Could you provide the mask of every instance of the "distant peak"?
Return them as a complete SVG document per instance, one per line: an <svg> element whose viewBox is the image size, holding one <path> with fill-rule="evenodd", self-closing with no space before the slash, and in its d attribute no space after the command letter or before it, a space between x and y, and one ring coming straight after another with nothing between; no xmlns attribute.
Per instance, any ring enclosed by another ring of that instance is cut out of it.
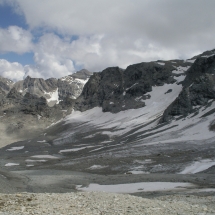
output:
<svg viewBox="0 0 215 215"><path fill-rule="evenodd" d="M91 72L86 69L82 69L78 71L75 73L79 73L80 75L80 73L90 75L93 73Z"/></svg>
<svg viewBox="0 0 215 215"><path fill-rule="evenodd" d="M79 71L78 71L75 73L71 74L73 75L69 75L74 78L84 79L88 79L92 74L93 76L93 73L88 71L89 70L83 69Z"/></svg>

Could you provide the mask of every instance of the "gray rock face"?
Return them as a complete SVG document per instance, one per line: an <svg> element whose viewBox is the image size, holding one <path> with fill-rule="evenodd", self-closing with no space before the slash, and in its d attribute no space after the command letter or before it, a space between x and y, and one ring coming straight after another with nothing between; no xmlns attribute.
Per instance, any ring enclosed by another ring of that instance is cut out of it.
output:
<svg viewBox="0 0 215 215"><path fill-rule="evenodd" d="M12 87L14 83L12 80L5 78L4 78L0 76L0 90L4 91L4 92L8 93Z"/></svg>
<svg viewBox="0 0 215 215"><path fill-rule="evenodd" d="M45 80L41 78L32 78L28 76L25 80L13 84L10 80L2 78L0 88L0 131L3 135L4 141L6 143L16 140L34 136L41 132L45 128L51 124L61 119L70 113L74 102L68 94L78 96L81 92L86 81L91 74L86 69L69 77L72 83L69 83L65 81L52 78ZM65 95L61 97L63 99L58 106L54 104L59 100L59 92L64 88Z"/></svg>
<svg viewBox="0 0 215 215"><path fill-rule="evenodd" d="M93 74L86 70L82 70L78 72L68 76L58 79L52 78L45 80L41 78L32 78L29 76L27 77L23 80L16 83L15 83L13 87L24 96L27 92L28 93L35 95L39 97L44 96L42 97L46 98L49 105L52 106L58 102L60 100L62 100L67 97L74 99L78 97L81 93L85 84L88 80L88 79Z"/></svg>
<svg viewBox="0 0 215 215"><path fill-rule="evenodd" d="M181 92L174 102L167 108L162 117L160 121L161 123L170 121L174 116L181 116L179 115L185 116L196 111L196 106L203 106L208 104L208 101L215 98L215 55L207 57L202 57L202 55L195 59L197 60L187 72L187 75L183 83L183 88Z"/></svg>
<svg viewBox="0 0 215 215"><path fill-rule="evenodd" d="M4 92L0 87L0 100L6 96L5 90Z"/></svg>
<svg viewBox="0 0 215 215"><path fill-rule="evenodd" d="M161 86L167 83L167 84L176 82L177 81L173 78L178 75L173 73L176 67L180 65L186 66L191 64L180 61L170 62L164 61L166 62L159 62L141 63L129 66L125 70L115 67L108 68L98 73L94 73L84 87L83 91L79 98L78 98L74 107L77 110L85 111L86 110L97 106L102 107L103 112L111 112L115 113L123 110L140 108L145 106L145 100L150 98L150 95L146 94L152 91L152 86Z"/></svg>
<svg viewBox="0 0 215 215"><path fill-rule="evenodd" d="M31 94L27 92L24 96L14 88L13 87L10 91L2 100L3 101L0 106L0 110L5 113L17 113L22 112L28 114L46 116L44 117L49 117L49 113L51 110L50 106L49 108L48 106L45 98L43 97L39 97L35 95Z"/></svg>
<svg viewBox="0 0 215 215"><path fill-rule="evenodd" d="M24 95L27 93L29 93L40 97L42 96L46 98L46 99L50 99L51 97L51 93L52 93L57 90L57 79L52 78L45 80L41 78L32 78L29 76L22 81L20 81L14 84L14 88L23 95Z"/></svg>
<svg viewBox="0 0 215 215"><path fill-rule="evenodd" d="M68 97L72 99L76 99L81 93L85 84L89 79L92 74L92 73L85 69L83 69L71 75L58 79L58 84L57 82L58 87L59 99L62 100Z"/></svg>

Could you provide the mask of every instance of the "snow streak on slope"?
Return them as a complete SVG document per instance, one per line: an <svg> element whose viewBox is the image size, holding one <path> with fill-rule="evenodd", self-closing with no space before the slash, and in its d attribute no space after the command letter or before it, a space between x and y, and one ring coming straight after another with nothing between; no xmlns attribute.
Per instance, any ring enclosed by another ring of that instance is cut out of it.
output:
<svg viewBox="0 0 215 215"><path fill-rule="evenodd" d="M193 188L195 187L195 185L190 183L170 182L141 182L139 183L122 184L110 185L91 184L87 187L83 187L80 185L77 186L77 189L83 191L97 191L101 192L120 193L128 193L147 192L158 191L177 190L182 190L188 188L186 187Z"/></svg>
<svg viewBox="0 0 215 215"><path fill-rule="evenodd" d="M212 138L215 136L215 132L210 130L209 127L212 122L215 118L215 113L205 117L202 117L203 115L212 110L215 109L215 102L213 102L210 107L204 108L206 107L199 108L199 112L196 116L195 114L189 116L185 118L177 119L173 120L171 123L161 127L161 128L156 129L157 132L162 131L162 135L158 134L151 135L150 137L149 137L144 138L149 140L150 144L156 144L164 142L166 143L169 142L185 141L190 140L204 140ZM144 133L147 134L151 132L149 132Z"/></svg>
<svg viewBox="0 0 215 215"><path fill-rule="evenodd" d="M167 84L160 86L153 87L152 92L146 93L151 95L151 98L144 101L146 105L145 107L137 109L132 109L120 112L115 114L108 112L102 112L102 108L98 107L92 109L84 112L75 111L65 119L66 123L83 122L88 122L84 125L92 125L100 128L101 129L112 129L115 131L103 131L103 134L106 134L110 136L121 135L125 133L130 131L132 128L136 128L137 126L141 126L150 122L155 121L162 115L164 111L169 105L169 104L173 102L180 92L183 86L175 84ZM157 124L157 122L154 122L144 128L151 128ZM173 89L171 93L166 93L169 89Z"/></svg>
<svg viewBox="0 0 215 215"><path fill-rule="evenodd" d="M207 159L202 159L204 160L197 161L193 163L189 166L187 166L184 170L179 173L181 174L194 174L205 170L215 165L215 160Z"/></svg>
<svg viewBox="0 0 215 215"><path fill-rule="evenodd" d="M49 100L48 98L47 101L48 103L52 101L57 101L55 102L59 103L58 88L57 87L56 91L47 93L45 91L45 94L49 94L50 96Z"/></svg>
<svg viewBox="0 0 215 215"><path fill-rule="evenodd" d="M209 126L215 118L215 113L205 117L200 117L215 108L215 102L210 101L211 105L207 107L194 107L198 109L197 114L189 115L186 119L178 117L169 124L158 125L159 118L161 117L165 109L173 102L180 92L183 86L175 84L166 84L162 86L156 86L152 88L152 92L146 93L151 95L150 99L144 100L146 106L142 108L123 111L115 114L108 112L102 112L102 108L98 107L92 109L84 112L75 111L65 119L65 123L68 124L76 122L80 124L84 122L84 126L92 126L95 128L102 129L102 131L95 131L95 135L98 133L108 135L111 139L115 137L124 136L124 140L128 137L130 142L136 143L136 147L147 144L153 144L183 141L192 140L203 140L211 138L215 136L215 132L209 130ZM185 76L184 75L178 77L181 81ZM167 93L171 88L172 92ZM147 140L142 142L141 140Z"/></svg>

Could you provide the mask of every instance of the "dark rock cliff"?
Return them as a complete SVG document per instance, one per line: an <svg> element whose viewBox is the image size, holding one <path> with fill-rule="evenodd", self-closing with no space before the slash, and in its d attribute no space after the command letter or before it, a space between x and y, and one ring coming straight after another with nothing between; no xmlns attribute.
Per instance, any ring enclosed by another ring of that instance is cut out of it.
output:
<svg viewBox="0 0 215 215"><path fill-rule="evenodd" d="M101 109L105 112L109 111L115 113L123 110L140 108L145 106L145 100L150 98L150 96L146 94L152 90L152 86L161 86L166 83L166 84L177 82L174 78L174 74L171 72L176 68L170 63L163 63L166 65L161 65L157 62L151 62L149 63L141 63L129 66L128 66L126 70L121 69L118 67L111 67L104 70L98 73L94 73L84 87L83 91L79 98L78 98L74 107L77 110L85 111L86 110L98 106L103 108Z"/></svg>
<svg viewBox="0 0 215 215"><path fill-rule="evenodd" d="M183 88L181 92L174 102L166 109L160 121L161 123L170 121L175 116L180 116L180 115L184 117L191 113L195 112L197 110L196 106L200 106L207 105L210 99L215 99L215 55L207 57L198 57L192 66L187 72L187 75L183 83Z"/></svg>

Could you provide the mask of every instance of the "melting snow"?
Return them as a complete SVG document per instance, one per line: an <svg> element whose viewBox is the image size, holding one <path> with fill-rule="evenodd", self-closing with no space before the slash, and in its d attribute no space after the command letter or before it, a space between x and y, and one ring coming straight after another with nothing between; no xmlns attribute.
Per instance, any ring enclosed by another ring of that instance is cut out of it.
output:
<svg viewBox="0 0 215 215"><path fill-rule="evenodd" d="M12 148L5 150L8 151L13 151L20 150L24 148L24 146L20 146L18 147L10 147Z"/></svg>
<svg viewBox="0 0 215 215"><path fill-rule="evenodd" d="M200 57L202 57L207 58L215 55L215 54L210 54L212 55L205 55Z"/></svg>
<svg viewBox="0 0 215 215"><path fill-rule="evenodd" d="M79 151L85 149L95 147L93 146L86 146L88 147L83 147L70 149L60 150L59 153L68 152L74 152Z"/></svg>
<svg viewBox="0 0 215 215"><path fill-rule="evenodd" d="M157 64L164 66L166 64L162 62L157 62Z"/></svg>
<svg viewBox="0 0 215 215"><path fill-rule="evenodd" d="M57 159L59 158L51 155L35 155L30 157L34 158L38 158L51 159Z"/></svg>
<svg viewBox="0 0 215 215"><path fill-rule="evenodd" d="M94 165L88 168L88 169L92 170L99 169L107 168L109 166L96 165Z"/></svg>
<svg viewBox="0 0 215 215"><path fill-rule="evenodd" d="M20 164L18 163L8 163L4 165L7 167L14 166L18 166Z"/></svg>
<svg viewBox="0 0 215 215"><path fill-rule="evenodd" d="M41 140L43 141L36 141L39 143L46 143L46 140Z"/></svg>
<svg viewBox="0 0 215 215"><path fill-rule="evenodd" d="M192 59L194 60L186 60L186 62L194 63L196 59Z"/></svg>
<svg viewBox="0 0 215 215"><path fill-rule="evenodd" d="M75 187L79 190L86 191L96 191L114 193L129 193L144 192L159 191L178 190L182 190L188 188L194 188L195 186L194 184L188 183L183 183L165 182L142 182L138 183L122 184L111 185L107 185L91 184L87 187L83 187L80 185L79 185Z"/></svg>
<svg viewBox="0 0 215 215"><path fill-rule="evenodd" d="M56 91L50 92L49 93L45 92L43 93L46 94L50 95L50 98L46 100L48 101L46 102L57 101L58 104L59 102L58 89L57 87Z"/></svg>
<svg viewBox="0 0 215 215"><path fill-rule="evenodd" d="M85 80L76 78L75 81L80 82L78 83L86 84L89 79L87 79Z"/></svg>
<svg viewBox="0 0 215 215"><path fill-rule="evenodd" d="M139 170L131 170L133 171L128 171L128 173L135 174L149 174L149 172L147 172Z"/></svg>
<svg viewBox="0 0 215 215"><path fill-rule="evenodd" d="M185 75L181 75L177 77L176 76L173 78L177 80L177 83L180 83L182 80L183 82L186 76Z"/></svg>
<svg viewBox="0 0 215 215"><path fill-rule="evenodd" d="M188 166L181 172L178 174L194 174L205 170L215 165L215 160L207 159L203 159L205 160L197 161L193 163L189 166Z"/></svg>
<svg viewBox="0 0 215 215"><path fill-rule="evenodd" d="M163 114L163 112L169 105L169 104L173 102L180 92L183 86L175 84L165 84L162 86L158 86L152 87L152 92L147 93L152 97L149 99L145 100L146 106L142 108L125 110L115 114L108 112L102 112L102 108L96 107L92 109L88 110L84 112L77 111L73 111L73 113L65 118L65 123L82 122L86 122L85 125L90 124L88 125L93 125L98 126L102 129L109 129L114 128L114 131L105 131L102 133L111 136L124 134L139 125L143 125L152 121L156 119ZM157 124L157 122L155 122L144 128L143 129L151 128ZM165 92L170 89L172 89L171 94L165 94Z"/></svg>
<svg viewBox="0 0 215 215"><path fill-rule="evenodd" d="M37 160L27 159L24 161L29 162L46 162L48 160Z"/></svg>
<svg viewBox="0 0 215 215"><path fill-rule="evenodd" d="M99 150L104 148L106 147L102 147L89 151L90 152L98 151Z"/></svg>
<svg viewBox="0 0 215 215"><path fill-rule="evenodd" d="M186 71L191 67L189 66L185 66L187 67L178 66L180 67L174 67L178 70L173 70L172 73L176 74L180 74L185 72ZM175 77L174 76L174 78L175 78Z"/></svg>

